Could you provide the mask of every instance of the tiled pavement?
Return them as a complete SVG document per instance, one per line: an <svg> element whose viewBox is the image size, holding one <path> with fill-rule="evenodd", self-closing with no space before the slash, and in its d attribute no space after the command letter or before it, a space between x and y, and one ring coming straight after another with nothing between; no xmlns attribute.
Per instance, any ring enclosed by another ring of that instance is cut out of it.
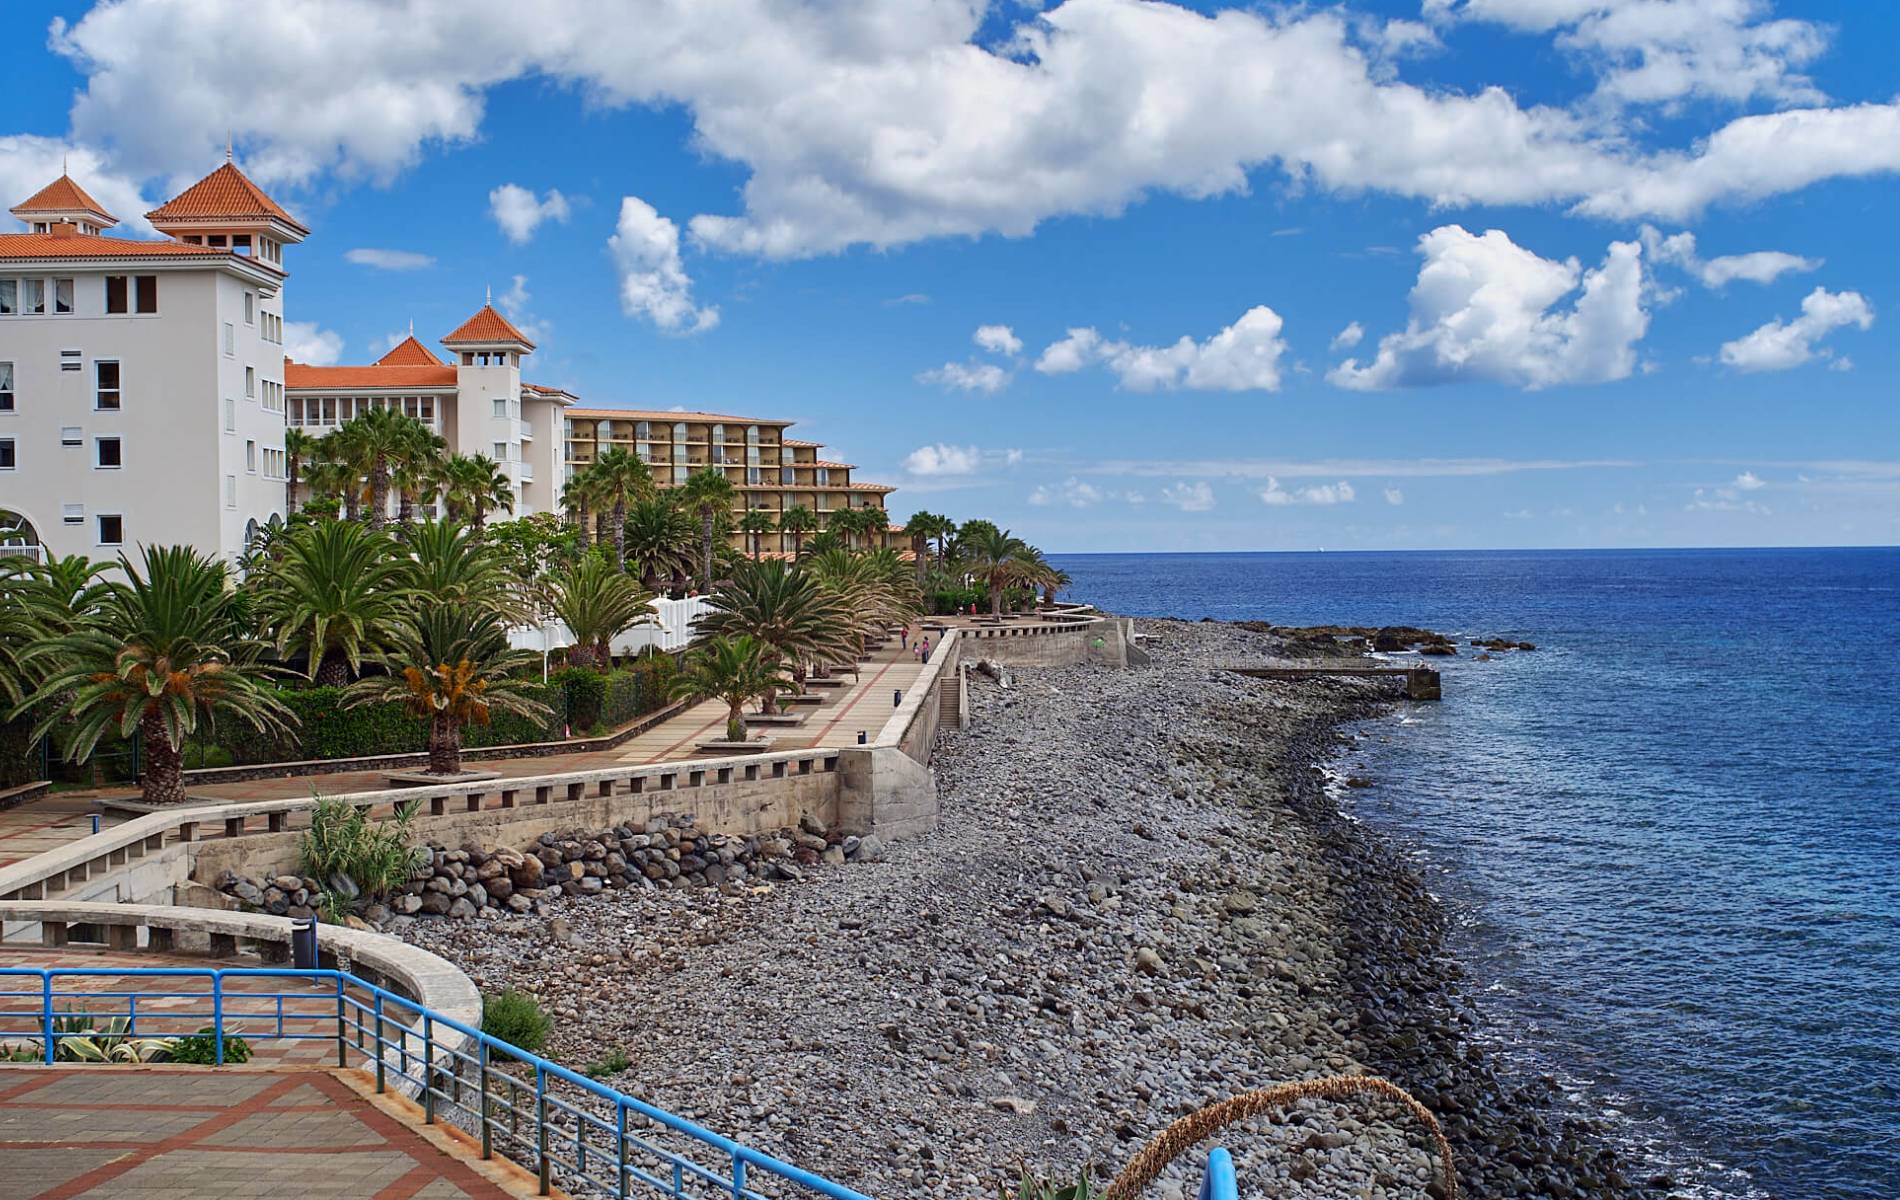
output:
<svg viewBox="0 0 1900 1200"><path fill-rule="evenodd" d="M493 1200L532 1194L534 1180L511 1164L476 1162L466 1138L439 1125L425 1135L399 1100L375 1104L337 1073L311 1068L0 1067L0 1194L20 1200L70 1200L112 1197L164 1200Z"/></svg>

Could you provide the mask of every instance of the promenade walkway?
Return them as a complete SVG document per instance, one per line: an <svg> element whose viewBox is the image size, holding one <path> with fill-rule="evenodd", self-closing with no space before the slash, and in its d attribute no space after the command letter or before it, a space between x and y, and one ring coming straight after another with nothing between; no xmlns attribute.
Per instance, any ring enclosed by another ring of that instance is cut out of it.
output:
<svg viewBox="0 0 1900 1200"><path fill-rule="evenodd" d="M261 1067L0 1067L0 1193L23 1200L94 1200L108 1197L165 1200L501 1200L535 1194L535 1180L525 1172L499 1159L482 1162L466 1135L440 1124L425 1128L402 1100L372 1099L359 1072L280 1064Z"/></svg>

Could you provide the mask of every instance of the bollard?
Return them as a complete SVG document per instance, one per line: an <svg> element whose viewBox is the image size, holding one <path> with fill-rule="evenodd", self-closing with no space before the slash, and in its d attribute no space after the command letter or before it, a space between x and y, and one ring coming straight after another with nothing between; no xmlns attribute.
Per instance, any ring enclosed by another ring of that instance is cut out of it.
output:
<svg viewBox="0 0 1900 1200"><path fill-rule="evenodd" d="M317 934L318 920L314 917L293 919L291 942L293 965L298 970L319 970Z"/></svg>
<svg viewBox="0 0 1900 1200"><path fill-rule="evenodd" d="M96 835L101 832L101 815L97 813L90 814L91 829L91 833Z"/></svg>
<svg viewBox="0 0 1900 1200"><path fill-rule="evenodd" d="M901 706L903 695L901 689L894 689L893 694L893 708Z"/></svg>
<svg viewBox="0 0 1900 1200"><path fill-rule="evenodd" d="M867 733L864 729L857 732L857 743L862 745L867 743Z"/></svg>

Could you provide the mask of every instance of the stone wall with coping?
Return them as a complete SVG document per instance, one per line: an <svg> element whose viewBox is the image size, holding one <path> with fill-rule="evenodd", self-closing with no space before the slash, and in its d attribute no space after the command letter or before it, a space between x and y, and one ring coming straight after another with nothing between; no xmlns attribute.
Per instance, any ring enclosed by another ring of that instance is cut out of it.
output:
<svg viewBox="0 0 1900 1200"><path fill-rule="evenodd" d="M1118 668L1130 665L1132 642L1132 619L1116 617L1105 617L1064 625L1031 624L973 628L961 631L964 658L973 661L987 661L1010 666L1062 666L1094 661Z"/></svg>

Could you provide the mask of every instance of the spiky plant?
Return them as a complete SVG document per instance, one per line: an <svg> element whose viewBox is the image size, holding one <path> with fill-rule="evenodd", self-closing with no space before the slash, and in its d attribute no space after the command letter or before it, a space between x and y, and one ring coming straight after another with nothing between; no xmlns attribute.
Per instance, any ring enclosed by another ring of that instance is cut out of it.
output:
<svg viewBox="0 0 1900 1200"><path fill-rule="evenodd" d="M672 683L673 696L694 701L713 699L723 701L728 707L726 731L728 741L741 742L747 739L743 706L768 694L789 689L793 682L768 646L749 636L710 639L687 654L680 674Z"/></svg>
<svg viewBox="0 0 1900 1200"><path fill-rule="evenodd" d="M728 581L708 598L709 610L696 621L696 635L707 638L750 636L768 648L780 663L788 665L796 688L802 689L809 663L840 661L856 654L856 629L849 611L819 581L815 573L775 560L739 563ZM764 695L764 711L776 711L776 691Z"/></svg>
<svg viewBox="0 0 1900 1200"><path fill-rule="evenodd" d="M717 518L729 512L738 493L722 468L709 466L692 473L680 488L680 505L699 518L701 531L700 590L706 593L712 591L714 531Z"/></svg>
<svg viewBox="0 0 1900 1200"><path fill-rule="evenodd" d="M258 615L274 633L278 656L306 655L309 676L320 685L342 686L360 671L363 658L375 653L391 620L413 598L404 586L408 571L390 538L364 525L346 522L320 522L299 527L280 543L281 556L255 578Z"/></svg>
<svg viewBox="0 0 1900 1200"><path fill-rule="evenodd" d="M605 670L611 663L611 639L635 625L652 619L651 594L641 589L630 577L614 567L600 550L585 554L575 565L549 573L545 586L549 611L567 626L575 641L569 652L569 663L578 666L595 665Z"/></svg>

